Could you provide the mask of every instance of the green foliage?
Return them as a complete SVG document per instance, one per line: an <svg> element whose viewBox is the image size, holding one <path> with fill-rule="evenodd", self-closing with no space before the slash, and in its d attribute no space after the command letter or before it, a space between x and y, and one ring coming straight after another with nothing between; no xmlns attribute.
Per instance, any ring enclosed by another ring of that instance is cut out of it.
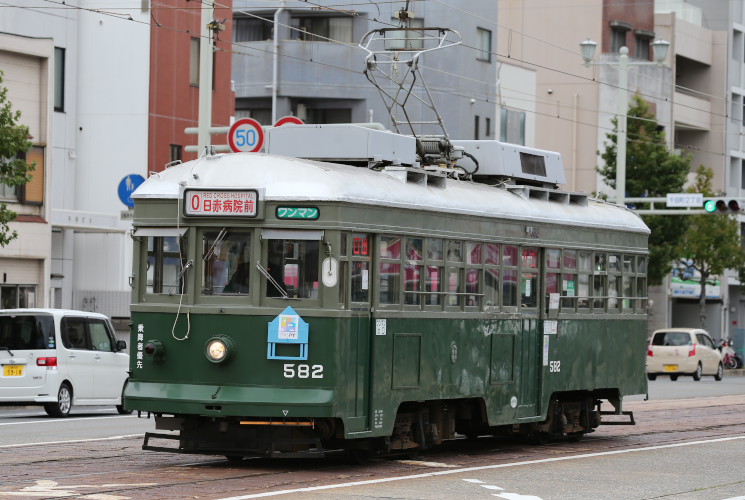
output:
<svg viewBox="0 0 745 500"><path fill-rule="evenodd" d="M665 197L667 193L682 193L690 168L690 157L676 155L668 149L665 139L665 133L659 125L647 102L637 95L633 95L627 118L627 144L626 181L627 197ZM672 264L678 257L676 250L677 245L687 230L687 217L647 215L642 217L651 230L649 241L650 258L648 279L650 285L659 285L672 269ZM615 188L617 141L617 120L613 119L614 131L607 134L606 149L600 154L605 165L597 169L609 186ZM645 207L637 205L637 209Z"/></svg>
<svg viewBox="0 0 745 500"><path fill-rule="evenodd" d="M678 249L678 254L686 259L682 264L692 267L700 273L701 294L699 298L700 309L699 313L702 327L706 327L705 300L705 285L708 278L713 275L721 275L727 269L735 269L740 276L745 276L745 254L739 233L739 224L734 216L724 213L712 213L714 214L696 215L690 217L690 226L683 238ZM700 166L696 173L695 184L689 188L689 192L701 193L706 197L715 196L712 186L713 171L709 168Z"/></svg>
<svg viewBox="0 0 745 500"><path fill-rule="evenodd" d="M17 156L28 151L32 145L29 139L29 128L19 123L21 114L18 110L14 111L7 97L8 89L2 85L4 72L0 71L0 184L12 186L19 186L25 184L31 179L30 172L34 167L29 165L25 161ZM15 220L17 214L7 208L7 204L0 202L0 246L4 246L17 237L17 231L10 231L8 223Z"/></svg>

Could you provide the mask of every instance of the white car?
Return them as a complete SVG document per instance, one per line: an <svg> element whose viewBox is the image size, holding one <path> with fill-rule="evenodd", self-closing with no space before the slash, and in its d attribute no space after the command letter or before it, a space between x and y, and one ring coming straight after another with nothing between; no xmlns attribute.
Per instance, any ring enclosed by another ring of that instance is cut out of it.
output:
<svg viewBox="0 0 745 500"><path fill-rule="evenodd" d="M722 380L724 370L721 353L715 346L710 336L705 330L693 328L670 328L655 331L650 340L647 354L646 371L649 380L655 380L658 374L669 375L671 380L676 381L679 375L691 375L696 382L704 375L713 375L717 381Z"/></svg>
<svg viewBox="0 0 745 500"><path fill-rule="evenodd" d="M52 309L9 309L0 311L0 405L43 405L49 415L57 417L67 417L73 405L115 405L120 413L132 413L124 409L122 397L124 387L128 379L129 357L125 351L127 342L117 340L109 319L102 314L80 311Z"/></svg>

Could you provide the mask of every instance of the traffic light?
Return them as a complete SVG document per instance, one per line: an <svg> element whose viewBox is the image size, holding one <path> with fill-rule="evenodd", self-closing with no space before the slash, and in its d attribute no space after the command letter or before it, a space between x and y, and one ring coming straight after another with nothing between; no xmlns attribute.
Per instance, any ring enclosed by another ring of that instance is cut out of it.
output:
<svg viewBox="0 0 745 500"><path fill-rule="evenodd" d="M705 201L704 206L705 211L711 213L717 212L724 213L728 213L739 212L741 208L739 200L733 199L729 200L721 199L712 199Z"/></svg>

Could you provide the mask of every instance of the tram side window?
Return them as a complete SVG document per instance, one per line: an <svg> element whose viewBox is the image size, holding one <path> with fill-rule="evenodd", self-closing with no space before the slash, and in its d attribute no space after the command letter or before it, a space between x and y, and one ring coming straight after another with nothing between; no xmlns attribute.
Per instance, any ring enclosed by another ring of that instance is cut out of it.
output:
<svg viewBox="0 0 745 500"><path fill-rule="evenodd" d="M440 306L442 302L443 282L442 284L443 276L444 247L444 240L432 238L426 240L426 258L425 293L424 306Z"/></svg>
<svg viewBox="0 0 745 500"><path fill-rule="evenodd" d="M590 293L592 264L592 252L578 251L578 271L577 306L580 309L588 309L590 306Z"/></svg>
<svg viewBox="0 0 745 500"><path fill-rule="evenodd" d="M518 253L518 247L511 245L503 245L503 250L502 254L503 260L503 266L502 305L506 307L516 307L518 304L518 261L517 257Z"/></svg>
<svg viewBox="0 0 745 500"><path fill-rule="evenodd" d="M224 228L220 230L207 231L203 234L202 243L202 258L203 266L201 290L202 295L215 295L248 294L251 263L251 233L247 231L236 231L229 228Z"/></svg>
<svg viewBox="0 0 745 500"><path fill-rule="evenodd" d="M571 311L575 309L577 292L577 251L570 249L563 250L562 262L561 295L561 309Z"/></svg>
<svg viewBox="0 0 745 500"><path fill-rule="evenodd" d="M480 307L481 303L481 272L483 256L483 244L479 242L466 242L466 278L465 282L466 292L466 307Z"/></svg>
<svg viewBox="0 0 745 500"><path fill-rule="evenodd" d="M146 294L178 294L187 293L187 248L186 235L182 236L147 236L147 251Z"/></svg>
<svg viewBox="0 0 745 500"><path fill-rule="evenodd" d="M379 280L379 301L381 305L396 305L400 303L401 276L401 237L397 236L381 236L379 242L380 271Z"/></svg>
<svg viewBox="0 0 745 500"><path fill-rule="evenodd" d="M559 295L560 267L560 259L561 251L558 249L546 249L545 253L546 257L546 301L544 308L548 310L551 303L550 299L552 295Z"/></svg>
<svg viewBox="0 0 745 500"><path fill-rule="evenodd" d="M647 308L647 281L646 277L647 269L647 257L638 257L637 264L636 293L637 298L636 307L636 312L641 313L645 312Z"/></svg>
<svg viewBox="0 0 745 500"><path fill-rule="evenodd" d="M500 261L500 245L492 243L485 243L484 268L484 309L488 311L498 310L499 306L499 295L500 273L499 267Z"/></svg>
<svg viewBox="0 0 745 500"><path fill-rule="evenodd" d="M351 236L352 245L350 258L351 262L351 302L369 302L369 277L371 252L370 239L370 234L354 233Z"/></svg>
<svg viewBox="0 0 745 500"><path fill-rule="evenodd" d="M404 304L409 305L420 305L421 299L421 286L423 257L423 240L420 238L412 238L408 237L406 241L405 267L404 272L405 279L404 284Z"/></svg>
<svg viewBox="0 0 745 500"><path fill-rule="evenodd" d="M463 281L463 242L458 240L446 240L446 276L447 280L446 287L447 294L446 299L445 306L453 308L460 308L462 303Z"/></svg>
<svg viewBox="0 0 745 500"><path fill-rule="evenodd" d="M608 282L608 308L609 312L617 312L619 307L619 297L623 295L622 288L622 279L620 275L621 271L621 255L620 254L608 254L608 274L607 278Z"/></svg>
<svg viewBox="0 0 745 500"><path fill-rule="evenodd" d="M522 252L521 269L522 273L521 286L521 307L534 308L538 306L538 294L539 290L538 281L538 273L539 253L537 248L523 248Z"/></svg>
<svg viewBox="0 0 745 500"><path fill-rule="evenodd" d="M316 240L280 239L268 239L268 263L267 270L272 279L266 286L266 293L268 297L282 297L284 292L291 298L317 299L319 288L319 252L320 242Z"/></svg>

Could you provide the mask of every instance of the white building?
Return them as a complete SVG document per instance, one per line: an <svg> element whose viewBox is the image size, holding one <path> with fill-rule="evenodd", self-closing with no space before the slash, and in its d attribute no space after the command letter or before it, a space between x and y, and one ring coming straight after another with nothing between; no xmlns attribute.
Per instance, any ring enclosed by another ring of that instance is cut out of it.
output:
<svg viewBox="0 0 745 500"><path fill-rule="evenodd" d="M46 195L42 206L23 208L45 220L35 226L25 222L17 241L0 251L0 268L19 284L37 287L35 305L66 307L99 311L114 318L129 316L131 241L127 233L131 224L122 213L127 207L119 195L119 184L132 175L147 176L150 43L150 13L148 1L124 0L116 2L87 1L39 6L38 2L17 0L12 7L4 7L0 21L0 67L12 83L10 98L23 112L23 122L32 127L33 143L44 148ZM22 94L24 81L35 82L42 92ZM14 83L21 76L17 61L26 62L24 80Z"/></svg>

